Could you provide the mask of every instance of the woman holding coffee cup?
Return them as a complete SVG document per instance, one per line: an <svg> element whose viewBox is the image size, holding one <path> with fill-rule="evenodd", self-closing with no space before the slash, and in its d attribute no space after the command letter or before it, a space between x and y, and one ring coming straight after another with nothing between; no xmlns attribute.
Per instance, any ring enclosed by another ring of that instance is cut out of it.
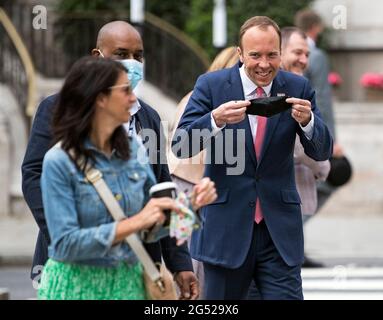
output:
<svg viewBox="0 0 383 320"><path fill-rule="evenodd" d="M129 235L150 228L154 225L165 221L164 210L178 210L175 201L168 197L155 198L149 199L149 190L156 182L149 164L137 161L137 141L128 138L122 124L130 120L130 109L136 98L132 92L125 68L121 63L107 59L88 57L77 61L70 71L61 90L53 117L52 128L55 145L45 155L41 180L44 210L51 239L49 250L49 259L44 268L38 295L40 299L146 299L142 275L142 267L134 253L123 240ZM102 177L123 209L126 219L115 222L93 186L85 177L85 168L88 164L101 171ZM196 188L195 208L208 204L216 199L214 184L208 180L203 180Z"/></svg>

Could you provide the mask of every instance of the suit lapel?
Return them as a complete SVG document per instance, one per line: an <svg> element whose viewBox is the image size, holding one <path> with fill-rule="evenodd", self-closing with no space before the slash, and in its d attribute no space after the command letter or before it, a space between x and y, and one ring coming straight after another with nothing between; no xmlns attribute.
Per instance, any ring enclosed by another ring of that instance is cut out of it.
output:
<svg viewBox="0 0 383 320"><path fill-rule="evenodd" d="M231 74L230 78L226 84L225 89L226 101L236 100L244 100L245 98L243 92L243 88L242 83L239 72L239 63L231 69ZM252 134L248 117L246 116L244 120L232 126L238 129L245 130L245 142L247 150L255 166L257 166L257 162L254 147Z"/></svg>
<svg viewBox="0 0 383 320"><path fill-rule="evenodd" d="M141 127L141 128L145 129L150 128L150 125L146 114L145 113L145 112L142 101L140 100L138 100L141 106L140 110L135 114L136 120L137 121L138 121Z"/></svg>
<svg viewBox="0 0 383 320"><path fill-rule="evenodd" d="M268 119L266 129L265 138L262 146L260 160L259 158L258 167L261 162L266 152L277 125L280 119L281 113L278 114L273 116L269 118ZM286 93L285 90L284 85L285 87L284 81L280 72L278 72L278 73L275 79L274 79L272 87L270 96L276 96L280 93Z"/></svg>

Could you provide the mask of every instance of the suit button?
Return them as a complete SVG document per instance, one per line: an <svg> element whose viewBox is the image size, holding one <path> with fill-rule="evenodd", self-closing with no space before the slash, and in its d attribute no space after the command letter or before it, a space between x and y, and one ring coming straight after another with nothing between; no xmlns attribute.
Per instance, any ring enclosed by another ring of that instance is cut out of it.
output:
<svg viewBox="0 0 383 320"><path fill-rule="evenodd" d="M249 207L255 207L255 201L250 201L249 203Z"/></svg>

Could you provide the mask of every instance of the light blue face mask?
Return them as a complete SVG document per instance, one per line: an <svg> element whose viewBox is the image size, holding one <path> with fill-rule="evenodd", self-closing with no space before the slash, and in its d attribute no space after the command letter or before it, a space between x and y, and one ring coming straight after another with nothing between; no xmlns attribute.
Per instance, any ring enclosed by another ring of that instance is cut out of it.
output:
<svg viewBox="0 0 383 320"><path fill-rule="evenodd" d="M128 78L131 84L131 88L133 89L138 85L139 81L143 79L143 63L140 62L134 59L124 59L126 60L122 60L118 61L121 62L128 71Z"/></svg>

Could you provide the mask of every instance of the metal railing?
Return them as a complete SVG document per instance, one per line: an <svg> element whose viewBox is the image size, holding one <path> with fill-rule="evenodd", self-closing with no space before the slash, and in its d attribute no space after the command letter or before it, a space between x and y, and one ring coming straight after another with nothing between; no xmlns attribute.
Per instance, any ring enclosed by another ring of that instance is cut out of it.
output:
<svg viewBox="0 0 383 320"><path fill-rule="evenodd" d="M34 109L35 101L35 73L33 63L23 42L19 34L4 10L0 7L0 82L6 84L13 93L21 109L21 112L28 128L27 116L31 116Z"/></svg>
<svg viewBox="0 0 383 320"><path fill-rule="evenodd" d="M192 90L197 77L208 69L209 64L209 60L204 50L192 41L191 39L174 27L150 13L146 13L145 20L143 27L143 36L145 40L145 62L147 71L146 75L146 79L157 86L164 92L173 98L179 100L187 93Z"/></svg>
<svg viewBox="0 0 383 320"><path fill-rule="evenodd" d="M128 11L122 12L92 11L67 14L60 14L48 8L47 30L35 30L31 27L33 18L31 4L21 4L16 1L3 0L3 5L13 20L17 28L22 35L29 50L37 70L44 76L58 78L64 77L69 68L79 57L90 54L96 43L97 32L103 24L113 20L126 20L129 15ZM145 23L139 28L144 39L145 61L145 79L171 97L178 100L192 89L197 77L206 71L209 64L209 60L203 49L183 33L159 18L147 13Z"/></svg>

